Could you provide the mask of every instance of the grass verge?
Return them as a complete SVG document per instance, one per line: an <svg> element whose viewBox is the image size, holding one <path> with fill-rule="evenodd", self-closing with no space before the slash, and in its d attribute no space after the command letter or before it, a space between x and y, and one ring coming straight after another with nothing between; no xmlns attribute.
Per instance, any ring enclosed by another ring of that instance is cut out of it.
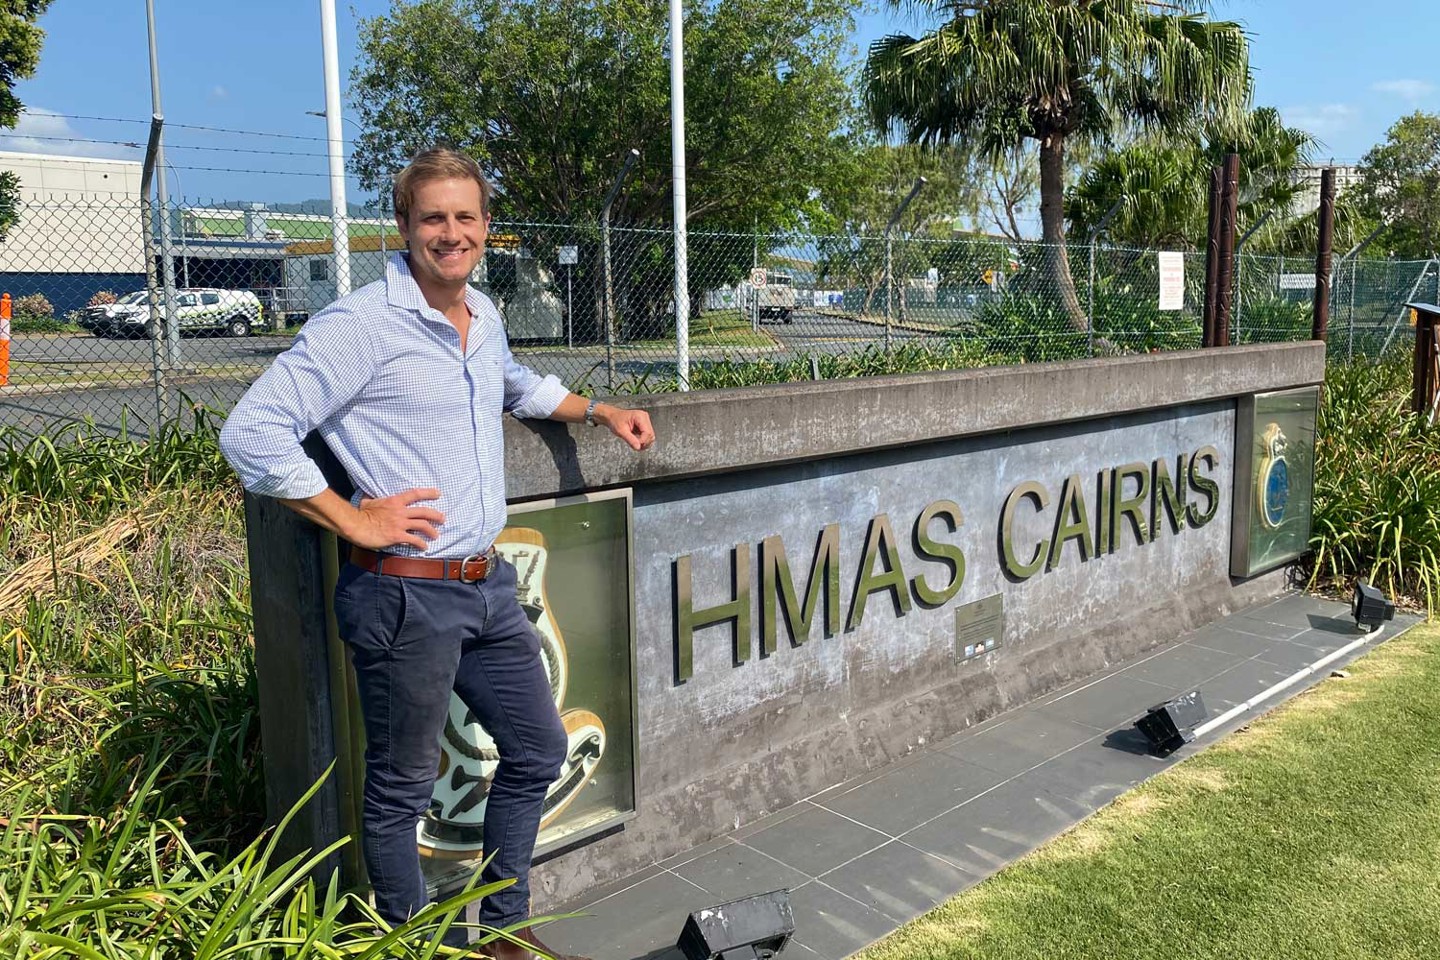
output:
<svg viewBox="0 0 1440 960"><path fill-rule="evenodd" d="M1184 957L1188 960L1348 960L1440 957L1440 745L1440 626L1418 627L1354 664L1349 680L1330 679L1275 712L1148 783L1005 871L920 918L860 955L865 960L989 958L1063 960L1118 960Z"/></svg>

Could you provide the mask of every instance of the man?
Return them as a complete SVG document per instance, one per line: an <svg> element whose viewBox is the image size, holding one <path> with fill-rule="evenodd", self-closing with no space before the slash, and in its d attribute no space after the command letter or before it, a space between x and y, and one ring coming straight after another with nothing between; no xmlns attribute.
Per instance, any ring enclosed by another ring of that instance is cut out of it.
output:
<svg viewBox="0 0 1440 960"><path fill-rule="evenodd" d="M394 181L394 210L408 251L389 260L384 277L322 310L236 405L221 434L221 447L249 491L273 497L354 545L334 592L337 620L355 667L367 738L362 846L379 913L392 923L401 923L427 902L416 844L416 824L429 805L440 756L439 740L452 688L498 744L501 759L489 790L484 827L485 883L514 877L515 884L482 902L480 922L499 928L528 918L529 868L545 793L558 774L568 744L539 654L539 639L516 599L516 573L491 547L507 521L503 479L502 414L603 425L637 452L654 443L648 414L587 400L514 361L496 306L467 282L485 252L491 188L472 158L444 148L421 153ZM358 490L350 502L331 489L299 444L317 429ZM498 960L532 957L532 950L505 941L485 948ZM546 949L528 929L519 935L537 949Z"/></svg>

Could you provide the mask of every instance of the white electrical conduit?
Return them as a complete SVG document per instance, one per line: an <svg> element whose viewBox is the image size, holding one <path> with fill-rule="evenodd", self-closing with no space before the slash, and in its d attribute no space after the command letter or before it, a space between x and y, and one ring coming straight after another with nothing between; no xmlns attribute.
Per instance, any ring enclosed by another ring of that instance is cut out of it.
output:
<svg viewBox="0 0 1440 960"><path fill-rule="evenodd" d="M1273 685L1250 699L1195 727L1192 732L1194 738L1198 738L1219 727L1278 693L1292 686L1304 678L1320 670L1378 637L1383 631L1383 623L1377 629L1312 663Z"/></svg>

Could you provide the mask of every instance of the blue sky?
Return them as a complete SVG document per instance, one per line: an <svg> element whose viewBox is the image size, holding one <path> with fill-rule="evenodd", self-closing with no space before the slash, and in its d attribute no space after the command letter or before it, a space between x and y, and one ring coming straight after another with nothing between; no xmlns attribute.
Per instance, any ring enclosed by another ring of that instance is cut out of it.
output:
<svg viewBox="0 0 1440 960"><path fill-rule="evenodd" d="M252 199L284 201L327 196L324 122L304 112L324 108L319 6L315 0L249 0L244 4L199 0L155 0L165 114L172 127L166 132L171 193L194 199ZM1435 0L1382 0L1368 4L1323 0L1221 0L1215 15L1243 22L1251 36L1257 103L1279 107L1290 124L1303 127L1325 142L1320 157L1356 161L1399 116L1417 109L1440 112L1440 69L1435 68L1440 6ZM14 135L0 138L0 149L139 158L141 151L122 144L144 139L151 103L143 0L56 0L42 22L48 34L38 73L16 87L29 111ZM379 15L389 8L388 0L337 0L342 84L354 60L358 18ZM854 39L857 50L891 30L918 32L925 24L882 7L860 18ZM186 128L179 124L260 132L276 136L244 136ZM352 179L352 199L364 199ZM203 168L275 172L236 173Z"/></svg>

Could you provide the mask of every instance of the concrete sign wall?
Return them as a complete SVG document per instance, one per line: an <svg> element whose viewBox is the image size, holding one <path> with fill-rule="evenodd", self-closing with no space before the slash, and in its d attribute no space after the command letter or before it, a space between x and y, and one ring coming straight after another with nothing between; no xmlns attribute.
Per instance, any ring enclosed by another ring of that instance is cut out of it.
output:
<svg viewBox="0 0 1440 960"><path fill-rule="evenodd" d="M599 431L544 423L507 424L507 485L513 501L528 501L598 490L630 489L633 500L636 708L636 815L617 832L550 855L531 877L537 911L748 822L1284 588L1282 569L1248 581L1229 577L1238 398L1321 381L1324 345L1295 343L645 398L661 440L644 456L632 456ZM262 664L262 728L278 775L270 800L279 809L347 746L326 725L328 671L314 667L324 617L296 616L326 592L307 566L272 584L257 551L272 541L303 557L301 522L253 503L252 558L257 600L257 662ZM324 809L305 823L314 844L345 828ZM295 702L321 705L301 718L311 732L303 741L270 732L294 730ZM291 670L306 670L317 690L299 698Z"/></svg>

